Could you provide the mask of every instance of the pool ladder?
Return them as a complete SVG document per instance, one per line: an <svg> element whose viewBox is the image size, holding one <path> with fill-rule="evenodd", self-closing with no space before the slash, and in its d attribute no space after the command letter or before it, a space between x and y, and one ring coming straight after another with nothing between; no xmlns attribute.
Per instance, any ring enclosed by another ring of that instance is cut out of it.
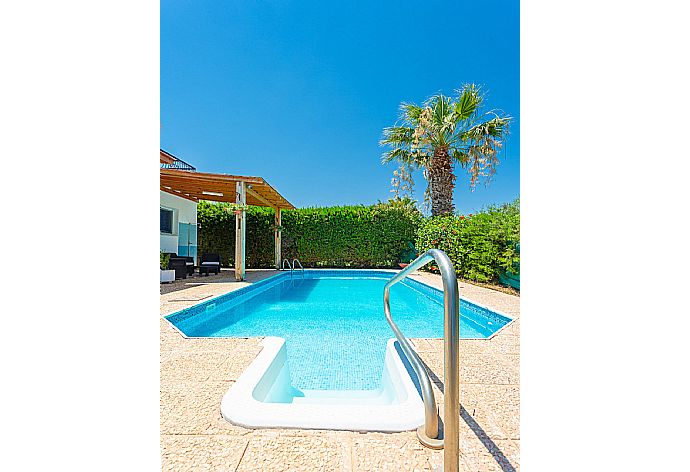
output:
<svg viewBox="0 0 690 472"><path fill-rule="evenodd" d="M295 258L294 260L293 258L292 265L288 259L283 259L282 264L282 270L286 269L285 268L285 263L287 263L288 267L288 269L289 267L291 272L291 276L293 276L293 273L296 267L297 264L301 270L302 278L304 278L304 269L299 259Z"/></svg>
<svg viewBox="0 0 690 472"><path fill-rule="evenodd" d="M417 429L417 434L421 444L434 449L444 449L444 472L457 472L459 467L459 297L457 279L454 267L446 253L438 249L431 249L420 256L390 279L384 287L384 310L387 321L394 333L403 351L416 373L419 380L425 411L425 424ZM441 272L444 296L444 428L439 432L439 417L430 378L421 360L392 318L390 310L390 288L405 278L412 272L434 260Z"/></svg>

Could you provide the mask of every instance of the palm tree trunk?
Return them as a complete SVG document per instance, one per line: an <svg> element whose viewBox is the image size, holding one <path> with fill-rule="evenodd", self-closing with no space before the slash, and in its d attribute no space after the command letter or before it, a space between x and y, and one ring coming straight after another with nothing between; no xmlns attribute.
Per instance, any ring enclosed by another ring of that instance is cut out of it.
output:
<svg viewBox="0 0 690 472"><path fill-rule="evenodd" d="M429 171L429 183L431 192L432 212L432 216L454 214L453 194L456 176L453 173L453 165L446 148L438 148L434 150L434 154Z"/></svg>

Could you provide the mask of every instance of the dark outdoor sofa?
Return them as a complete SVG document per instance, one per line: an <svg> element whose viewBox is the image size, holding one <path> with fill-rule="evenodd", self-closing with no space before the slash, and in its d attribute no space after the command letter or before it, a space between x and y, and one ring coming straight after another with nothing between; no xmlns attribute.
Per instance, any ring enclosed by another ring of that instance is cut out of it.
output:
<svg viewBox="0 0 690 472"><path fill-rule="evenodd" d="M202 256L200 266L209 267L209 272L213 272L215 274L220 274L220 264L221 262L219 254L213 253L204 253Z"/></svg>
<svg viewBox="0 0 690 472"><path fill-rule="evenodd" d="M179 256L175 253L166 253L171 257L168 264L168 268L176 271L176 278L186 278L187 275L194 275L194 258L190 256Z"/></svg>
<svg viewBox="0 0 690 472"><path fill-rule="evenodd" d="M183 279L187 278L188 272L187 266L185 260L179 258L173 259L171 258L168 263L168 270L175 270L175 279Z"/></svg>

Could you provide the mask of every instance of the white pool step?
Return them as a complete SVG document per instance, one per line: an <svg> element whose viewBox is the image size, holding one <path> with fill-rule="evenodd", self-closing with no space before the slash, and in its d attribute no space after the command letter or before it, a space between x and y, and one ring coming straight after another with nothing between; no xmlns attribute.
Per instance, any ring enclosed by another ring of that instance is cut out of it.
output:
<svg viewBox="0 0 690 472"><path fill-rule="evenodd" d="M424 423L424 407L420 396L395 346L393 338L387 344L381 387L377 390L298 390L291 386L284 338L268 337L263 340L263 350L226 393L221 403L221 412L224 418L232 423L249 428L286 428L397 432L413 430Z"/></svg>

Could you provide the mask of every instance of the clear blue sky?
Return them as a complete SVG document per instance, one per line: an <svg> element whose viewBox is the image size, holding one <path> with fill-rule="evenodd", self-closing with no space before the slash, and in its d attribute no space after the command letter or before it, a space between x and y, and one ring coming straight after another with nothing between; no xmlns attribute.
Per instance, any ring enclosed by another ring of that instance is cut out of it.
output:
<svg viewBox="0 0 690 472"><path fill-rule="evenodd" d="M262 176L297 207L343 204L369 204L389 198L393 165L380 164L382 128L396 123L400 101L420 102L438 91L450 94L466 81L485 85L488 107L502 109L516 119L496 175L490 186L480 185L471 193L465 171L457 168L456 208L461 214L476 211L487 204L507 202L519 196L519 1L376 2L272 1L161 1L161 147L197 167L201 171ZM426 184L420 173L416 179L416 196L421 202Z"/></svg>

